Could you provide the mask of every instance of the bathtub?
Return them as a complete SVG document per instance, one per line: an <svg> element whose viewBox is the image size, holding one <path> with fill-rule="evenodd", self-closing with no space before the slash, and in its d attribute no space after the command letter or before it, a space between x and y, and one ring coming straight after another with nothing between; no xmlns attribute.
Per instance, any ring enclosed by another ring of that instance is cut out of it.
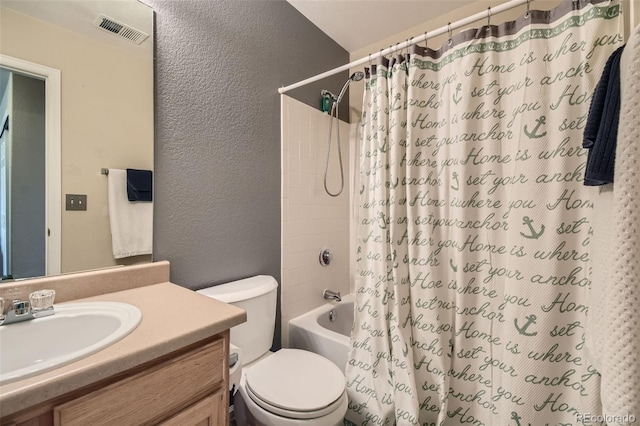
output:
<svg viewBox="0 0 640 426"><path fill-rule="evenodd" d="M333 302L327 303L307 313L290 320L289 325L289 346L293 348L308 350L318 354L330 360L344 372L347 363L350 344L350 335L353 323L353 295L345 295L340 302ZM330 321L330 315L335 315L334 321Z"/></svg>

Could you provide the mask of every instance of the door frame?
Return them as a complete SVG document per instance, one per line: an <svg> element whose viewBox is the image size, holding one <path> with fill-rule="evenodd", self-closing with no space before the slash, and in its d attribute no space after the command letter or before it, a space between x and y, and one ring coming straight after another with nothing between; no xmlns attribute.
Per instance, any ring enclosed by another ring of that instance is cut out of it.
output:
<svg viewBox="0 0 640 426"><path fill-rule="evenodd" d="M8 69L40 79L45 81L45 155L46 179L45 186L46 200L45 225L48 235L46 239L46 275L55 275L61 273L61 215L62 211L61 182L61 75L60 70L9 56L0 54L0 66Z"/></svg>

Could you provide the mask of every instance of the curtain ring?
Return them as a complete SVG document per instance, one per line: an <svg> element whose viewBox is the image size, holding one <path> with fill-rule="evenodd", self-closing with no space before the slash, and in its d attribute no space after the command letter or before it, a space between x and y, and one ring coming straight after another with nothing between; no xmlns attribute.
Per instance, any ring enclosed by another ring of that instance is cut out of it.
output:
<svg viewBox="0 0 640 426"><path fill-rule="evenodd" d="M413 37L406 39L406 44L405 48L407 56L409 53L409 46L412 45L411 42L413 38Z"/></svg>
<svg viewBox="0 0 640 426"><path fill-rule="evenodd" d="M394 54L397 54L400 50L399 46L401 42L398 42L395 46Z"/></svg>
<svg viewBox="0 0 640 426"><path fill-rule="evenodd" d="M383 54L382 53L384 49L380 49L379 54L379 56L377 57L382 58L383 56Z"/></svg>
<svg viewBox="0 0 640 426"><path fill-rule="evenodd" d="M490 5L487 10L487 30L489 30L491 25L490 22L492 14Z"/></svg>
<svg viewBox="0 0 640 426"><path fill-rule="evenodd" d="M428 41L429 37L428 35L428 31L425 31L424 34L425 48L428 48Z"/></svg>
<svg viewBox="0 0 640 426"><path fill-rule="evenodd" d="M530 0L527 0L526 4L527 8L525 14L524 13L524 18L527 19L530 17Z"/></svg>
<svg viewBox="0 0 640 426"><path fill-rule="evenodd" d="M448 42L448 46L451 46L452 44L452 33L451 24L449 21L448 26L448 33L449 37Z"/></svg>
<svg viewBox="0 0 640 426"><path fill-rule="evenodd" d="M370 68L372 62L371 61L371 53L369 53L368 56L368 64Z"/></svg>

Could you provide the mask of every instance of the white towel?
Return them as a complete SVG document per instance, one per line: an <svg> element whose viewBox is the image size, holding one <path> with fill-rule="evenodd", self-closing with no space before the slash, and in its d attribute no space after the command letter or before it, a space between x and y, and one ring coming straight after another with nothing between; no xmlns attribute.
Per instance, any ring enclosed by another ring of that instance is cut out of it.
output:
<svg viewBox="0 0 640 426"><path fill-rule="evenodd" d="M127 195L127 170L109 169L108 178L109 209L113 254L115 259L139 255L152 254L153 207L153 202L129 202Z"/></svg>
<svg viewBox="0 0 640 426"><path fill-rule="evenodd" d="M593 280L589 298L589 308L586 331L587 347L590 359L601 375L601 399L604 413L610 415L632 415L640 419L640 174L638 169L640 155L640 25L628 42L621 59L621 103L613 191L602 190L596 199L594 217ZM629 421L610 421L609 425L628 425Z"/></svg>

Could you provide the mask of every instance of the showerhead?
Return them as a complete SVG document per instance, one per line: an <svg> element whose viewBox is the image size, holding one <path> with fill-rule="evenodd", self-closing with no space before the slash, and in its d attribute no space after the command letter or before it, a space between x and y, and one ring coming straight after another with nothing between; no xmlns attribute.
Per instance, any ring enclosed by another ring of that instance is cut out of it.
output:
<svg viewBox="0 0 640 426"><path fill-rule="evenodd" d="M359 81L363 79L365 75L364 72L358 71L356 72L355 72L350 76L350 80L355 81Z"/></svg>
<svg viewBox="0 0 640 426"><path fill-rule="evenodd" d="M353 73L345 83L342 88L336 100L334 101L339 104L348 86L351 81L359 81L363 79L364 77L364 73L360 71L358 71Z"/></svg>

